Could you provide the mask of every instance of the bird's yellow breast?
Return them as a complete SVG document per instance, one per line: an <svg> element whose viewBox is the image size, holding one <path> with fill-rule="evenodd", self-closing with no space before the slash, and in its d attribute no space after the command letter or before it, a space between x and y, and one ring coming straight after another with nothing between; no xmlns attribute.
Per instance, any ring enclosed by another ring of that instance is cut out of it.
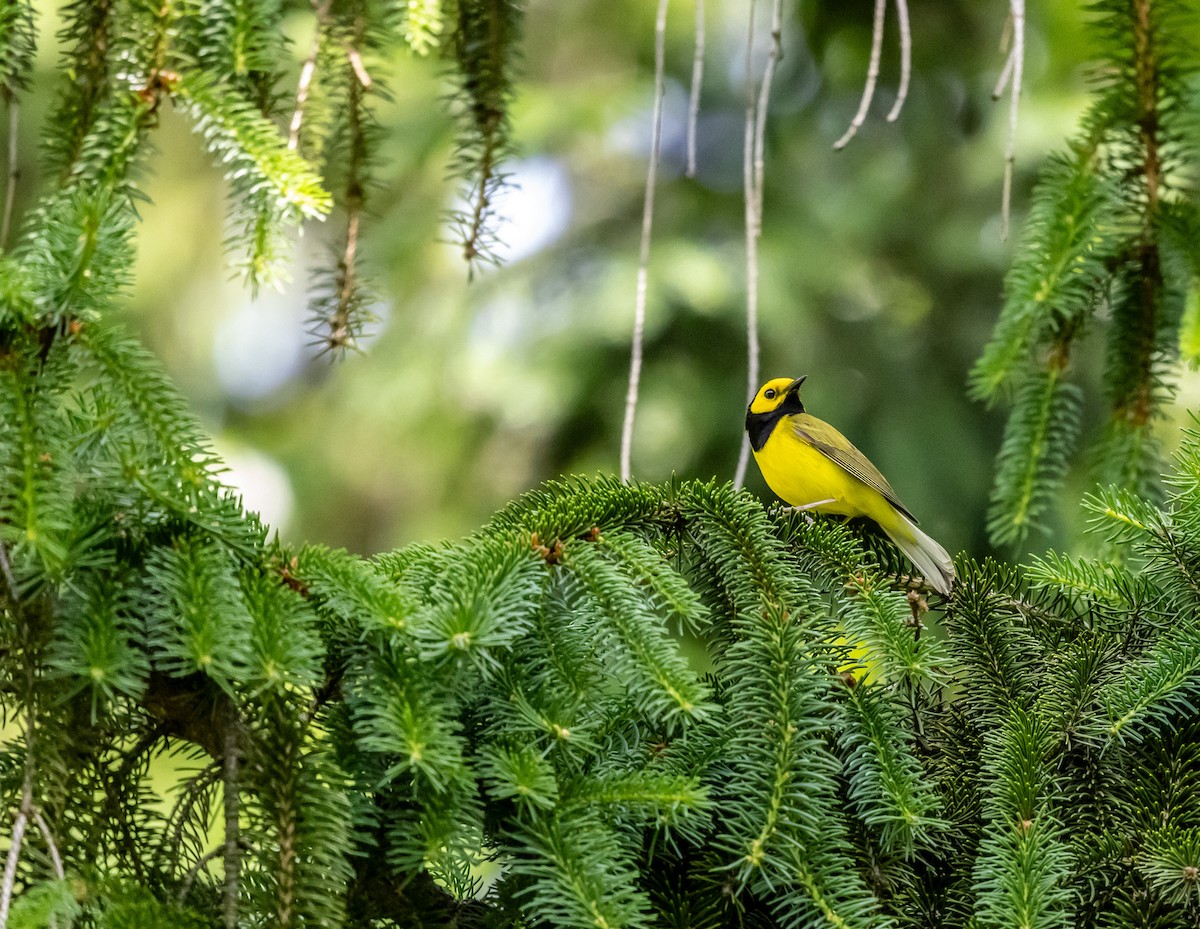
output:
<svg viewBox="0 0 1200 929"><path fill-rule="evenodd" d="M754 453L765 480L775 494L792 506L809 507L816 512L852 516L866 516L885 527L896 522L895 510L880 493L867 485L800 438L789 417L784 417L776 425L762 448Z"/></svg>

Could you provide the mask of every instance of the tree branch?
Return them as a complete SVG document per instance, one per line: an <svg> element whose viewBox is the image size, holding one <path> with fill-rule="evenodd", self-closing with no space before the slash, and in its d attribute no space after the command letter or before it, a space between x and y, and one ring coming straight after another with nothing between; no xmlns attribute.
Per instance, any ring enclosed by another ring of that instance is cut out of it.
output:
<svg viewBox="0 0 1200 929"><path fill-rule="evenodd" d="M833 148L838 151L844 148L855 135L864 122L874 95L880 64L886 0L875 0L871 50L866 80L858 109L849 127L840 139L834 143Z"/></svg>
<svg viewBox="0 0 1200 929"><path fill-rule="evenodd" d="M289 126L288 149L298 150L305 108L311 89L311 85L316 73L317 62L320 50L322 35L327 23L332 0L315 0L312 4L316 19L313 39L308 56L303 63L298 80L293 111Z"/></svg>
<svg viewBox="0 0 1200 929"><path fill-rule="evenodd" d="M32 767L27 760L22 789L21 802L14 821L9 848L0 885L0 929L6 929L21 851L24 836L32 810Z"/></svg>
<svg viewBox="0 0 1200 929"><path fill-rule="evenodd" d="M907 0L896 0L896 6L900 36L901 62L901 74L896 99L886 118L888 122L895 122L898 118L907 97L911 76L912 39L910 21Z"/></svg>
<svg viewBox="0 0 1200 929"><path fill-rule="evenodd" d="M649 254L652 228L654 199L660 153L664 88L666 18L669 0L659 0L656 22L655 63L655 84L652 123L651 147L644 200L636 291L634 327L631 350L631 359L620 450L620 480L627 482L631 479L631 451L633 427L638 398L643 359L645 316L647 296Z"/></svg>
<svg viewBox="0 0 1200 929"><path fill-rule="evenodd" d="M223 791L225 838L223 847L225 875L223 906L223 919L226 929L237 929L239 900L241 853L239 845L239 750L238 729L235 720L231 718L226 728L224 741L223 776ZM235 711L231 708L229 716L235 716Z"/></svg>
<svg viewBox="0 0 1200 929"><path fill-rule="evenodd" d="M1009 121L1005 152L1001 222L1001 237L1007 239L1009 233L1013 176L1015 160L1015 137L1017 128L1024 59L1025 0L1010 0L1012 32L1012 46L996 90L1002 92L1001 88L1008 85L1010 94Z"/></svg>
<svg viewBox="0 0 1200 929"><path fill-rule="evenodd" d="M687 124L687 159L686 176L693 179L696 174L696 142L698 118L702 85L706 36L705 9L704 0L695 0L695 34L693 64Z"/></svg>
<svg viewBox="0 0 1200 929"><path fill-rule="evenodd" d="M61 881L66 877L60 853L50 830L40 810L31 806L32 816L47 846L55 876Z"/></svg>
<svg viewBox="0 0 1200 929"><path fill-rule="evenodd" d="M744 145L744 190L747 269L747 401L751 400L759 385L760 373L760 348L758 332L758 303L759 291L758 242L761 235L765 176L765 142L766 120L772 83L777 63L782 54L781 36L782 28L782 0L774 0L768 56L756 97L747 67L747 103ZM743 486L749 457L749 438L743 433L734 479L735 488ZM752 4L747 46L747 66L754 38L754 13Z"/></svg>

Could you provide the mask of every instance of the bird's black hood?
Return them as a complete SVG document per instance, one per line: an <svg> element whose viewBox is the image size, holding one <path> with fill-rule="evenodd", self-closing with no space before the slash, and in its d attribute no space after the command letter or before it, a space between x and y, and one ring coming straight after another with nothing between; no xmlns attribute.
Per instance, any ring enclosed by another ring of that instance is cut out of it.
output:
<svg viewBox="0 0 1200 929"><path fill-rule="evenodd" d="M753 413L748 406L745 424L752 448L756 452L762 449L778 422L785 416L804 413L805 409L799 397L798 385L789 391L782 402L773 410L762 413Z"/></svg>

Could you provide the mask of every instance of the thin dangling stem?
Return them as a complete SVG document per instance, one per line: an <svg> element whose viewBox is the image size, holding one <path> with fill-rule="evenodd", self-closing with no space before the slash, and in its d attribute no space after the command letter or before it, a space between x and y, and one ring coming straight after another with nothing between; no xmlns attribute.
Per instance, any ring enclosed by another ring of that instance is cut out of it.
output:
<svg viewBox="0 0 1200 929"><path fill-rule="evenodd" d="M61 856L48 825L39 809L33 807L31 815L39 830L46 844L55 876L60 880L65 879L65 872Z"/></svg>
<svg viewBox="0 0 1200 929"><path fill-rule="evenodd" d="M896 8L900 35L901 67L900 81L896 99L886 118L888 122L895 122L899 116L908 94L911 75L912 42L910 21L907 0L896 0Z"/></svg>
<svg viewBox="0 0 1200 929"><path fill-rule="evenodd" d="M993 101L998 101L1004 93L1013 72L1014 62L1014 57L1011 53L1006 56L1005 63L992 94Z"/></svg>
<svg viewBox="0 0 1200 929"><path fill-rule="evenodd" d="M689 178L694 178L696 174L696 147L697 129L703 74L706 32L704 0L696 0L695 9L695 32L693 64L687 123L687 161L685 174Z"/></svg>
<svg viewBox="0 0 1200 929"><path fill-rule="evenodd" d="M626 400L620 451L620 480L627 482L631 479L631 448L643 357L645 314L647 296L649 255L652 227L654 197L661 144L662 114L664 91L666 17L669 0L659 0L656 23L655 68L655 86L652 123L651 148L644 199L630 371Z"/></svg>
<svg viewBox="0 0 1200 929"><path fill-rule="evenodd" d="M293 112L289 126L288 149L298 150L305 109L310 93L312 82L315 76L323 32L326 29L332 0L321 0L312 4L316 19L313 38L308 56L302 65L296 91Z"/></svg>
<svg viewBox="0 0 1200 929"><path fill-rule="evenodd" d="M9 913L24 836L33 807L32 798L32 767L27 756L20 806L13 824L9 847L2 878L0 882L0 929L7 927Z"/></svg>
<svg viewBox="0 0 1200 929"><path fill-rule="evenodd" d="M747 269L747 400L751 399L757 389L760 376L760 346L758 332L758 304L759 290L758 243L761 236L765 170L765 133L770 94L776 66L782 55L781 33L782 29L782 0L774 0L772 11L771 38L769 51L756 97L750 75L750 57L754 36L754 10L752 1L747 42L747 104L744 143L744 186ZM734 478L735 488L743 487L749 456L749 436L743 435Z"/></svg>
<svg viewBox="0 0 1200 929"><path fill-rule="evenodd" d="M840 139L832 146L836 150L841 150L854 137L864 122L874 94L879 71L884 27L885 8L887 0L876 0L874 14L871 50L866 80L858 109L849 127Z"/></svg>
<svg viewBox="0 0 1200 929"><path fill-rule="evenodd" d="M1001 219L1001 237L1007 239L1010 225L1011 199L1015 157L1015 137L1017 128L1024 56L1025 6L1024 0L1010 0L1012 31L1012 45L998 89L1007 83L1010 95L1008 134L1006 140Z"/></svg>

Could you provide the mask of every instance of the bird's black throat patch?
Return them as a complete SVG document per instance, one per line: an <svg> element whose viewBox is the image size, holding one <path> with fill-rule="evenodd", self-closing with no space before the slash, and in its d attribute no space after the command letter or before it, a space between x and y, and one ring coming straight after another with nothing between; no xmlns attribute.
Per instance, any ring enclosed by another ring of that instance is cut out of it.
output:
<svg viewBox="0 0 1200 929"><path fill-rule="evenodd" d="M784 416L803 413L805 409L796 392L791 392L778 407L771 411L763 413L753 413L748 408L745 425L753 451L760 451L763 447L777 424Z"/></svg>

